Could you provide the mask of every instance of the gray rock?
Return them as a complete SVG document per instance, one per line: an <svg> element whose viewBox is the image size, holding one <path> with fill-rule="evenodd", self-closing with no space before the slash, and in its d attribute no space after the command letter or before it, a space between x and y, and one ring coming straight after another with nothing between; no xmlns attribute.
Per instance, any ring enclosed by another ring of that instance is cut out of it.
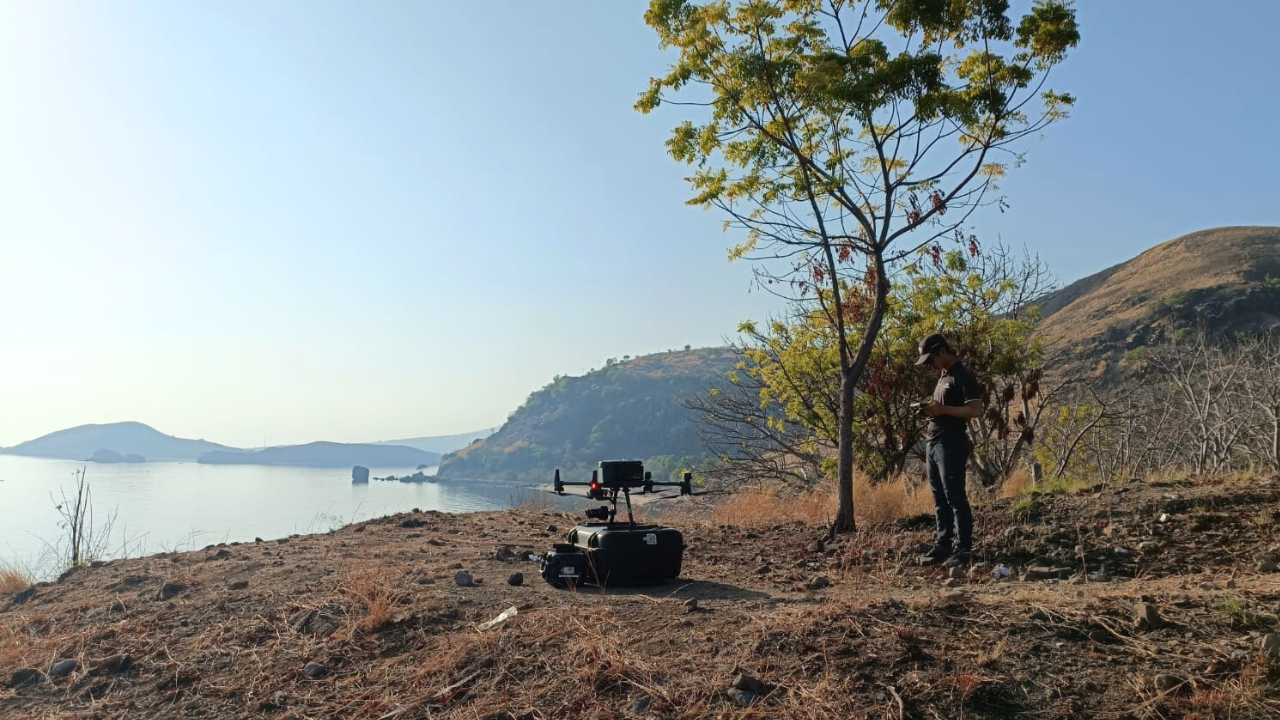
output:
<svg viewBox="0 0 1280 720"><path fill-rule="evenodd" d="M948 579L943 583L944 587L949 588L957 588L964 584L962 580L958 578L953 577Z"/></svg>
<svg viewBox="0 0 1280 720"><path fill-rule="evenodd" d="M548 525L545 530L545 532L552 533L554 533L558 531L558 530L557 526L553 525Z"/></svg>
<svg viewBox="0 0 1280 720"><path fill-rule="evenodd" d="M699 608L698 600L696 598L692 598L687 600L682 604L686 612L689 613L697 612Z"/></svg>
<svg viewBox="0 0 1280 720"><path fill-rule="evenodd" d="M756 700L758 694L736 688L730 688L728 692L729 697L739 704L745 706L749 705Z"/></svg>
<svg viewBox="0 0 1280 720"><path fill-rule="evenodd" d="M820 576L810 581L806 586L810 591L826 588L831 585L831 581L825 576Z"/></svg>
<svg viewBox="0 0 1280 720"><path fill-rule="evenodd" d="M23 605L36 595L36 588L32 586L16 594L13 599L13 603L16 605Z"/></svg>
<svg viewBox="0 0 1280 720"><path fill-rule="evenodd" d="M127 608L123 602L119 600L115 600L110 607L110 612L117 613L126 612Z"/></svg>
<svg viewBox="0 0 1280 720"><path fill-rule="evenodd" d="M427 540L427 544L435 547L439 547L445 545L441 540L434 538Z"/></svg>
<svg viewBox="0 0 1280 720"><path fill-rule="evenodd" d="M1038 581L1052 579L1057 579L1059 576L1059 572L1056 568L1045 566L1032 566L1027 569L1023 576L1024 581Z"/></svg>
<svg viewBox="0 0 1280 720"><path fill-rule="evenodd" d="M732 684L731 688L755 694L760 694L765 693L768 689L768 685L759 679L744 673L739 673Z"/></svg>
<svg viewBox="0 0 1280 720"><path fill-rule="evenodd" d="M1218 589L1216 584L1212 582L1205 582L1200 584L1200 589L1207 591L1215 591Z"/></svg>
<svg viewBox="0 0 1280 720"><path fill-rule="evenodd" d="M1272 657L1280 657L1280 633L1268 633L1261 638L1259 642L1259 646L1263 653Z"/></svg>
<svg viewBox="0 0 1280 720"><path fill-rule="evenodd" d="M77 660L73 659L64 659L53 664L48 673L49 677L60 678L69 675L79 667Z"/></svg>
<svg viewBox="0 0 1280 720"><path fill-rule="evenodd" d="M308 662L305 666L303 670L304 675L308 678L314 680L321 678L326 674L326 669L318 663L314 662Z"/></svg>
<svg viewBox="0 0 1280 720"><path fill-rule="evenodd" d="M175 583L165 583L156 594L156 599L161 601L170 600L188 589L186 586Z"/></svg>
<svg viewBox="0 0 1280 720"><path fill-rule="evenodd" d="M39 670L32 668L24 668L13 672L8 683L10 688L19 688L31 684L37 684L45 681L46 677Z"/></svg>
<svg viewBox="0 0 1280 720"><path fill-rule="evenodd" d="M505 545L496 547L494 554L494 559L505 562L511 561L515 559L515 554L511 547Z"/></svg>
<svg viewBox="0 0 1280 720"><path fill-rule="evenodd" d="M508 578L507 583L511 586L519 586L523 584L524 580L523 572L514 572Z"/></svg>
<svg viewBox="0 0 1280 720"><path fill-rule="evenodd" d="M245 589L249 586L249 582L246 580L240 580L231 583L227 588L232 591L236 591Z"/></svg>
<svg viewBox="0 0 1280 720"><path fill-rule="evenodd" d="M1158 625L1160 621L1160 617L1159 612L1155 605L1143 602L1135 603L1134 610L1134 624L1138 627L1152 627Z"/></svg>
<svg viewBox="0 0 1280 720"><path fill-rule="evenodd" d="M472 577L468 572L460 571L455 574L455 581L458 586L463 587L470 587L475 585L474 579Z"/></svg>
<svg viewBox="0 0 1280 720"><path fill-rule="evenodd" d="M1280 571L1280 565L1274 560L1267 558L1265 558L1258 561L1255 565L1255 570L1260 573L1274 573Z"/></svg>
<svg viewBox="0 0 1280 720"><path fill-rule="evenodd" d="M966 572L965 568L958 566L949 568L948 577L954 579L961 579L966 576Z"/></svg>
<svg viewBox="0 0 1280 720"><path fill-rule="evenodd" d="M628 705L628 712L635 714L642 714L647 711L651 704L652 698L646 694L637 698Z"/></svg>
<svg viewBox="0 0 1280 720"><path fill-rule="evenodd" d="M1154 684L1157 689L1163 692L1168 692L1173 690L1182 685L1184 681L1180 677L1169 674L1157 674L1154 679Z"/></svg>
<svg viewBox="0 0 1280 720"><path fill-rule="evenodd" d="M220 549L213 557L213 559L218 560L225 560L231 557L231 552L225 549Z"/></svg>
<svg viewBox="0 0 1280 720"><path fill-rule="evenodd" d="M97 676L100 675L117 674L126 672L133 667L133 662L131 657L127 654L117 654L103 659L94 664L88 674Z"/></svg>

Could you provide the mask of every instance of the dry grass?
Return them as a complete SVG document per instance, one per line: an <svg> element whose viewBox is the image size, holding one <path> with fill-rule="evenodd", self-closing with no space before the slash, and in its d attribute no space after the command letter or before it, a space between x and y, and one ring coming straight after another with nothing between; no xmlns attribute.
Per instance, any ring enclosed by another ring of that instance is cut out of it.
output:
<svg viewBox="0 0 1280 720"><path fill-rule="evenodd" d="M998 491L998 497L1005 499L1015 499L1034 486L1034 479L1030 470L1024 467L1019 467L1009 474L1000 485Z"/></svg>
<svg viewBox="0 0 1280 720"><path fill-rule="evenodd" d="M34 581L31 575L27 572L10 567L6 565L0 565L0 595L7 595L16 594L31 586Z"/></svg>
<svg viewBox="0 0 1280 720"><path fill-rule="evenodd" d="M340 589L350 600L354 601L356 613L354 621L348 624L346 631L349 639L359 632L364 633L377 632L391 623L395 609L401 605L407 593L401 587L404 572L393 570L384 566L357 567L348 573Z"/></svg>
<svg viewBox="0 0 1280 720"><path fill-rule="evenodd" d="M768 525L799 521L812 524L826 524L833 518L838 504L838 496L834 483L825 483L811 490L796 492L769 486L753 486L735 493L726 500L709 509L715 523L739 526ZM855 476L854 497L855 514L860 523L873 526L891 523L902 519L933 512L932 496L922 484L902 475L878 484L871 484L866 476Z"/></svg>

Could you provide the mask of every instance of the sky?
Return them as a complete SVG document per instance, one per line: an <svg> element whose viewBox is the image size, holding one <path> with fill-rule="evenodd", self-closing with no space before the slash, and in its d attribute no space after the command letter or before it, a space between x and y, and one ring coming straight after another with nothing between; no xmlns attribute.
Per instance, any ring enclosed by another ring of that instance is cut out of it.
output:
<svg viewBox="0 0 1280 720"><path fill-rule="evenodd" d="M742 320L764 318L778 304L752 287L750 265L728 262L721 215L685 205L687 171L667 156L662 141L685 116L677 107L642 116L631 108L640 90L670 62L641 18L647 4L638 0L468 3L397 1L224 2L0 0L0 447L78 424L138 420L174 435L247 446L329 440L354 442L469 431L499 425L527 396L559 374L580 374L610 358L724 342ZM1072 117L1025 146L1028 161L1001 184L1011 209L980 221L979 236L1037 252L1062 283L1077 279L1186 232L1224 225L1280 225L1280 141L1273 129L1280 107L1272 34L1280 22L1280 3L1251 0L1220 13L1188 0L1079 2L1083 40L1051 84L1079 96Z"/></svg>

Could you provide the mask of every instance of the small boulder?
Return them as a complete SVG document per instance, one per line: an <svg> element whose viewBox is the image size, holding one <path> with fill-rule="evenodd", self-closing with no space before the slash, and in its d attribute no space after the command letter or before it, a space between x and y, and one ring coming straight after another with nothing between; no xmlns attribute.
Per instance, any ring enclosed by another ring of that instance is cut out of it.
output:
<svg viewBox="0 0 1280 720"><path fill-rule="evenodd" d="M628 711L633 714L642 714L647 711L651 704L651 697L646 694L638 697L628 705Z"/></svg>
<svg viewBox="0 0 1280 720"><path fill-rule="evenodd" d="M1181 678L1174 675L1161 673L1155 676L1153 681L1156 688L1162 692L1170 692L1181 686L1184 682Z"/></svg>
<svg viewBox="0 0 1280 720"><path fill-rule="evenodd" d="M558 529L556 525L553 524L546 527L545 532L554 533L558 531Z"/></svg>
<svg viewBox="0 0 1280 720"><path fill-rule="evenodd" d="M33 585L15 595L12 602L16 605L23 605L36 595L36 588Z"/></svg>
<svg viewBox="0 0 1280 720"><path fill-rule="evenodd" d="M16 689L28 685L41 683L46 679L45 675L38 670L33 668L23 668L12 673L9 682L9 687Z"/></svg>
<svg viewBox="0 0 1280 720"><path fill-rule="evenodd" d="M759 679L744 673L739 673L732 684L731 688L755 694L764 694L768 689L768 685Z"/></svg>
<svg viewBox="0 0 1280 720"><path fill-rule="evenodd" d="M697 612L699 609L698 600L695 598L690 598L683 603L683 606L686 612L689 613Z"/></svg>
<svg viewBox="0 0 1280 720"><path fill-rule="evenodd" d="M1280 571L1280 565L1274 560L1269 558L1265 558L1258 561L1255 565L1255 570L1260 573L1274 573Z"/></svg>
<svg viewBox="0 0 1280 720"><path fill-rule="evenodd" d="M515 559L515 554L511 547L505 545L496 547L494 554L494 559L504 562L508 562Z"/></svg>
<svg viewBox="0 0 1280 720"><path fill-rule="evenodd" d="M96 676L100 675L117 674L126 672L133 667L133 662L131 657L127 654L116 654L103 659L94 664L88 674Z"/></svg>
<svg viewBox="0 0 1280 720"><path fill-rule="evenodd" d="M53 664L48 673L49 677L60 678L69 675L79 667L77 660L73 659L64 659Z"/></svg>
<svg viewBox="0 0 1280 720"><path fill-rule="evenodd" d="M825 576L820 576L808 582L806 586L809 590L814 591L829 587L831 585L831 581Z"/></svg>
<svg viewBox="0 0 1280 720"><path fill-rule="evenodd" d="M1153 627L1159 624L1160 620L1159 612L1154 604L1143 602L1135 603L1134 610L1134 622L1135 626L1140 628L1149 627Z"/></svg>
<svg viewBox="0 0 1280 720"><path fill-rule="evenodd" d="M156 599L160 601L170 600L185 591L187 587L183 585L175 583L165 583L156 594Z"/></svg>
<svg viewBox="0 0 1280 720"><path fill-rule="evenodd" d="M239 580L229 584L228 589L232 591L236 591L245 589L249 586L249 582L246 580Z"/></svg>
<svg viewBox="0 0 1280 720"><path fill-rule="evenodd" d="M739 704L744 706L748 706L756 700L758 694L736 688L729 688L728 693L729 697Z"/></svg>
<svg viewBox="0 0 1280 720"><path fill-rule="evenodd" d="M440 547L444 545L444 544L441 540L434 538L427 540L427 544L436 547Z"/></svg>
<svg viewBox="0 0 1280 720"><path fill-rule="evenodd" d="M322 677L326 674L326 669L321 664L314 662L308 662L303 669L303 673L308 679L316 680Z"/></svg>
<svg viewBox="0 0 1280 720"><path fill-rule="evenodd" d="M468 572L464 571L460 571L455 574L455 581L458 586L463 587L470 587L475 584L474 580Z"/></svg>
<svg viewBox="0 0 1280 720"><path fill-rule="evenodd" d="M1259 642L1259 646L1263 653L1271 657L1280 657L1280 633L1268 633L1261 638Z"/></svg>
<svg viewBox="0 0 1280 720"><path fill-rule="evenodd" d="M966 575L966 571L963 567L957 566L949 568L948 574L949 578L956 579L963 579Z"/></svg>
<svg viewBox="0 0 1280 720"><path fill-rule="evenodd" d="M510 575L507 580L508 585L513 586L519 586L523 584L524 580L523 572L515 572Z"/></svg>

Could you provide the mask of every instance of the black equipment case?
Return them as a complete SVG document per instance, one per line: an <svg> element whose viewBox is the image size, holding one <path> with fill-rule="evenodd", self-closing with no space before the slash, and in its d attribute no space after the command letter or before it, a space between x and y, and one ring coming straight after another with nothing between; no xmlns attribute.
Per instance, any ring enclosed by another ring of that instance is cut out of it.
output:
<svg viewBox="0 0 1280 720"><path fill-rule="evenodd" d="M576 526L568 534L567 543L557 544L544 560L542 570L544 579L558 586L575 585L579 583L613 586L644 585L661 583L679 576L685 547L682 533L672 528L652 525L594 524Z"/></svg>

